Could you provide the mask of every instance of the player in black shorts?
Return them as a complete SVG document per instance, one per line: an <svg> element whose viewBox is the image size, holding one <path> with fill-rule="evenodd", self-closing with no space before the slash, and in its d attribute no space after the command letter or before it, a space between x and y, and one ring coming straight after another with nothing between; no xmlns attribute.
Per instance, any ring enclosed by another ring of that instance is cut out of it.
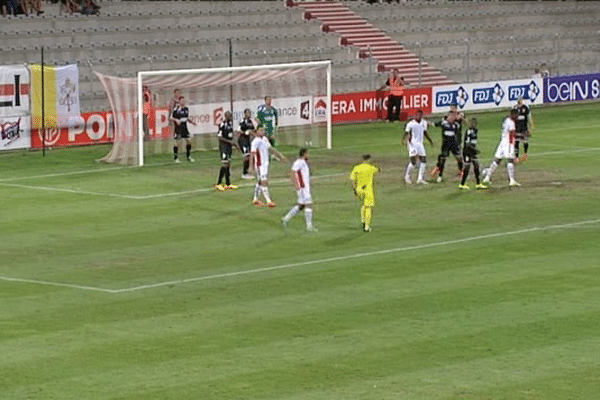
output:
<svg viewBox="0 0 600 400"><path fill-rule="evenodd" d="M191 162L195 161L191 156L191 151L190 134L187 125L188 122L193 125L197 125L193 121L189 119L189 110L185 105L185 97L180 97L178 105L176 106L171 115L170 120L174 122L175 126L174 141L175 139L174 152L174 157L175 163L180 163L178 156L178 148L181 141L185 140L186 146L186 156L188 161Z"/></svg>
<svg viewBox="0 0 600 400"><path fill-rule="evenodd" d="M244 109L244 117L240 124L239 129L240 133L238 139L238 144L241 151L243 155L243 168L242 179L254 179L254 176L248 173L250 164L250 154L251 140L252 136L255 131L255 127L252 120L251 115L251 109Z"/></svg>
<svg viewBox="0 0 600 400"><path fill-rule="evenodd" d="M230 181L230 162L234 146L238 147L237 143L234 142L234 134L232 114L229 110L224 115L225 119L219 126L218 138L219 142L219 151L222 164L220 169L218 181L215 187L218 191L223 191L227 189L237 189L237 185L232 185ZM225 178L225 185L222 184L223 178Z"/></svg>
<svg viewBox="0 0 600 400"><path fill-rule="evenodd" d="M454 155L457 161L459 171L462 171L463 167L463 163L460 151L460 134L461 124L457 120L458 113L451 110L442 121L435 123L435 126L441 127L442 133L442 143L441 150L436 167L432 172L432 176L438 173L437 182L441 182L443 179L443 174L446 160L450 153Z"/></svg>
<svg viewBox="0 0 600 400"><path fill-rule="evenodd" d="M469 127L466 131L465 134L463 146L463 153L464 165L462 177L459 187L461 189L469 189L466 183L470 168L470 165L473 164L476 182L476 189L485 189L486 187L480 183L480 165L478 159L478 154L480 151L477 147L478 136L477 119L473 117Z"/></svg>
<svg viewBox="0 0 600 400"><path fill-rule="evenodd" d="M515 161L519 163L519 148L520 142L523 142L523 147L524 153L523 160L526 161L528 157L529 139L530 134L529 129L529 123L531 123L531 128L534 127L533 119L531 111L529 107L523 103L523 99L519 97L517 104L514 108L518 111L517 118L515 122L516 133L515 142Z"/></svg>

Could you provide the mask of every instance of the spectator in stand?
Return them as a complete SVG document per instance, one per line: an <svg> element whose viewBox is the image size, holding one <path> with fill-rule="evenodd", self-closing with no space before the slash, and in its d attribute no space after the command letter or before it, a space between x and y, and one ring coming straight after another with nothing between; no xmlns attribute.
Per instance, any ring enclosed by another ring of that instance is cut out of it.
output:
<svg viewBox="0 0 600 400"><path fill-rule="evenodd" d="M78 11L78 7L76 3L72 0L60 0L59 14L62 14L63 11L70 13L68 14L73 14L73 13Z"/></svg>
<svg viewBox="0 0 600 400"><path fill-rule="evenodd" d="M0 0L0 13L2 16L6 16L8 14L7 5L7 0Z"/></svg>
<svg viewBox="0 0 600 400"><path fill-rule="evenodd" d="M91 0L85 0L81 9L81 14L86 15L98 15L101 7L99 6Z"/></svg>
<svg viewBox="0 0 600 400"><path fill-rule="evenodd" d="M547 78L550 76L550 72L548 69L546 64L544 63L541 64L540 72L539 72L542 78Z"/></svg>
<svg viewBox="0 0 600 400"><path fill-rule="evenodd" d="M394 69L392 73L386 82L379 90L383 90L385 89L389 90L387 109L388 108L388 122L400 121L400 117L404 88L404 79L398 75L398 69Z"/></svg>
<svg viewBox="0 0 600 400"><path fill-rule="evenodd" d="M7 0L7 11L9 15L18 15L23 14L28 15L27 6L27 1L25 0Z"/></svg>
<svg viewBox="0 0 600 400"><path fill-rule="evenodd" d="M29 0L29 13L33 14L35 10L36 14L36 15L40 15L44 13L44 11L42 9L42 5L41 0Z"/></svg>
<svg viewBox="0 0 600 400"><path fill-rule="evenodd" d="M540 70L539 68L535 68L534 70L534 74L532 75L532 79L539 78L541 77Z"/></svg>

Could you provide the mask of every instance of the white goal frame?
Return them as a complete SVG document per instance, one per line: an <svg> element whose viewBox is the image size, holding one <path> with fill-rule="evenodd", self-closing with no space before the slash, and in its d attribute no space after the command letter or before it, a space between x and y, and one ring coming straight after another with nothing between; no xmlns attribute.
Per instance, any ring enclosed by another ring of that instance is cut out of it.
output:
<svg viewBox="0 0 600 400"><path fill-rule="evenodd" d="M327 68L326 73L326 90L327 112L326 128L327 140L327 149L332 149L332 112L331 108L332 104L331 81L331 60L323 61L301 62L274 64L268 64L248 66L193 69L165 70L149 71L138 71L137 76L137 90L138 138L138 166L143 166L144 162L144 134L142 121L143 121L143 77L162 75L180 75L194 73L225 72L234 72L253 71L263 69L283 69L297 67L301 67L322 66Z"/></svg>

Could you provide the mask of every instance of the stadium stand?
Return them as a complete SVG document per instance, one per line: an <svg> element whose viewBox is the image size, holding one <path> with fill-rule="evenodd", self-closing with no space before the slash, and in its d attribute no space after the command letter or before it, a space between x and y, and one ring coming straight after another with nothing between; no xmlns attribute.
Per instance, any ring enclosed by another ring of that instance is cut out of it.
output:
<svg viewBox="0 0 600 400"><path fill-rule="evenodd" d="M458 2L437 0L371 4L361 1L305 2L293 1L298 6L286 8L284 1L102 1L100 15L59 14L59 4L45 3L43 16L3 16L0 28L3 64L40 62L40 47L44 45L46 62L56 64L78 63L80 68L82 107L85 111L108 109L108 104L102 88L92 70L123 76L133 76L137 70L228 66L228 39L233 38L233 65L242 65L327 59L333 60L333 92L365 90L380 86L387 74L382 73L392 66L400 66L409 83L419 82L419 54L421 54L421 83L486 80L531 76L535 68L545 61L553 73L582 73L600 70L600 2L522 2L480 1ZM310 7L334 7L335 15L316 12Z"/></svg>

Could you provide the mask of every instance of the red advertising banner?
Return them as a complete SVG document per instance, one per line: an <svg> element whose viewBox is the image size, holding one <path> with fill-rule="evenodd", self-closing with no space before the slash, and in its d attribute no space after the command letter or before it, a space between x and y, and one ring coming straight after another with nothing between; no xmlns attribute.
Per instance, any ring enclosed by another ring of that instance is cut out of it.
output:
<svg viewBox="0 0 600 400"><path fill-rule="evenodd" d="M111 112L94 112L92 113L83 113L76 121L74 126L57 129L53 128L45 130L45 147L58 147L107 143L112 143L114 129L113 116ZM31 129L31 147L35 149L42 148L42 139L41 130L37 129Z"/></svg>
<svg viewBox="0 0 600 400"><path fill-rule="evenodd" d="M387 117L387 101L388 91L369 91L365 92L337 94L332 95L332 123L356 122L383 119ZM402 106L401 120L406 120L408 116L415 114L418 109L421 109L425 115L431 113L432 107L432 87L425 87L423 88L405 89Z"/></svg>

